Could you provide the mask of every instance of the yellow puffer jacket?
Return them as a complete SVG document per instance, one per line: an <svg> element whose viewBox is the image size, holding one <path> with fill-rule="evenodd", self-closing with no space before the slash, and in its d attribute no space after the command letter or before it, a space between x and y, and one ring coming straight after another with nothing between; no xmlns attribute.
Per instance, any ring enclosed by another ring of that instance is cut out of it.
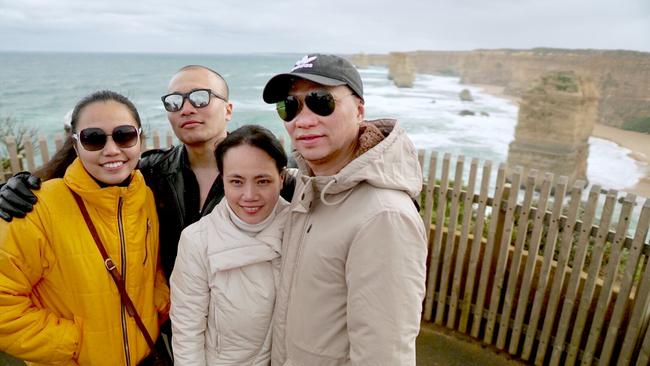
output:
<svg viewBox="0 0 650 366"><path fill-rule="evenodd" d="M158 263L158 223L153 196L139 171L134 172L129 186L100 188L77 159L66 171L64 178L47 181L37 193L39 201L25 219L15 219L10 223L0 222L0 350L37 364L90 365L135 365L149 353L149 348L137 325L121 304L119 294L69 189L73 190L82 197L107 252L125 278L127 290L152 337L156 338L158 334L157 312L167 308L169 303L169 291Z"/></svg>

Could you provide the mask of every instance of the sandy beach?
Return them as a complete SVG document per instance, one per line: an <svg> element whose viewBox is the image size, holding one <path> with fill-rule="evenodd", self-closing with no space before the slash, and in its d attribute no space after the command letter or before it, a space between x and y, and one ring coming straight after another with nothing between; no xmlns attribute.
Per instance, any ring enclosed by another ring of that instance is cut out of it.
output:
<svg viewBox="0 0 650 366"><path fill-rule="evenodd" d="M592 136L611 141L621 146L630 150L629 156L634 159L643 163L646 165L645 177L640 180L637 184L621 190L621 191L643 197L650 198L650 134L629 131L596 123L592 132ZM500 86L479 84L480 85L472 85L483 89L486 93L509 100L516 104L519 102L519 98L504 94L503 91L504 87Z"/></svg>

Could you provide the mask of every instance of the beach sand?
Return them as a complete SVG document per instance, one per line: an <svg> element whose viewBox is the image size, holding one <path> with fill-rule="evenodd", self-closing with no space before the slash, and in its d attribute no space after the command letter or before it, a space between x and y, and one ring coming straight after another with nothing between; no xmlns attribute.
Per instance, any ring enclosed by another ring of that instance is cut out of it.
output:
<svg viewBox="0 0 650 366"><path fill-rule="evenodd" d="M592 132L592 136L611 141L621 146L630 150L629 156L634 159L646 165L645 177L640 180L636 185L621 189L622 192L631 193L641 197L650 198L650 134L624 130L614 127L596 123ZM515 104L519 104L519 98L504 94L503 91L504 87L491 85L477 84L472 85L478 87L488 94L509 100Z"/></svg>

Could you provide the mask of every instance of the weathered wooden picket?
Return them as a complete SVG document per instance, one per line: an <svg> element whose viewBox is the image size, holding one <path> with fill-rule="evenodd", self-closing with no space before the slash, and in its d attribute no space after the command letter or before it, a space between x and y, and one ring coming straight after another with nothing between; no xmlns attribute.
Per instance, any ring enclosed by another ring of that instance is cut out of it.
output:
<svg viewBox="0 0 650 366"><path fill-rule="evenodd" d="M535 365L611 365L648 365L650 361L650 267L648 263L650 248L646 243L650 219L650 200L646 200L637 218L634 236L626 236L637 198L629 193L619 203L617 190L609 190L604 196L599 186L592 186L584 203L582 199L584 182L568 188L566 179L547 173L536 187L536 170L524 177L519 167L509 174L502 163L497 169L495 188L491 191L493 169L491 161L484 161L479 179L479 161L472 158L465 181L465 157L457 156L452 180L452 157L446 153L442 159L434 151L430 156L422 200L424 223L430 225L427 287L423 318L510 353L513 357ZM8 140L10 167L0 178L21 170L36 169L31 141L25 141L22 157L17 154L15 141ZM47 144L43 137L38 142L42 161L49 160ZM156 130L152 134L153 147L160 147L160 134ZM172 134L167 132L165 146L172 145ZM424 167L425 151L419 151L420 162ZM60 135L55 141L57 149L63 141Z"/></svg>
<svg viewBox="0 0 650 366"><path fill-rule="evenodd" d="M464 156L457 157L454 180L450 182L451 158L447 153L441 160L434 151L429 161L428 180L424 190L424 223L430 223L428 277L423 319L442 325L508 352L514 357L535 365L593 365L648 365L650 355L649 306L650 298L650 268L647 264L650 251L645 242L650 222L650 200L646 200L641 210L633 238L626 235L636 200L634 195L628 194L619 205L616 190L607 191L603 205L599 204L600 186L592 186L585 206L581 205L583 181L568 188L566 178L545 174L541 186L535 186L536 170L524 178L519 167L507 176L504 164L498 167L494 192L489 192L492 167L489 161L484 162L481 181L477 181L479 163L477 159L471 160L467 181L462 180L465 167ZM618 223L612 224L613 212L618 212ZM440 177L436 175L438 163L442 165Z"/></svg>

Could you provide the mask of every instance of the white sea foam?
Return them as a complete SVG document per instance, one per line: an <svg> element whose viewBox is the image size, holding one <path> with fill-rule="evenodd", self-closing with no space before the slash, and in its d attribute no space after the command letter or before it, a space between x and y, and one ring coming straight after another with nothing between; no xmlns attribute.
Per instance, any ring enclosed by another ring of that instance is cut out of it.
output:
<svg viewBox="0 0 650 366"><path fill-rule="evenodd" d="M599 138L591 137L589 140L590 151L588 161L588 176L591 184L598 184L605 188L612 189L621 189L635 185L639 180L643 178L647 169L647 164L640 162L629 157L630 150L622 147L613 142Z"/></svg>

